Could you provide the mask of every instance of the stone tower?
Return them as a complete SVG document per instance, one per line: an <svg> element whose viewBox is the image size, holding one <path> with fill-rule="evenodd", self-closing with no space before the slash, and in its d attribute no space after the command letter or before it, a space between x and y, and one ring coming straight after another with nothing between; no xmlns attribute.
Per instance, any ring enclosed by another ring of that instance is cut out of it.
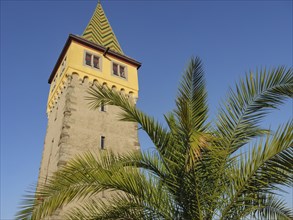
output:
<svg viewBox="0 0 293 220"><path fill-rule="evenodd" d="M49 78L50 90L48 98L47 108L48 124L39 176L39 183L44 183L51 174L75 155L87 151L100 152L104 150L111 150L115 152L125 152L139 149L137 130L137 125L133 123L122 122L118 120L120 109L112 106L101 106L99 111L89 109L88 102L84 99L88 95L87 90L96 83L107 86L126 95L135 102L138 97L138 75L137 71L141 64L133 59L123 54L123 52L107 19L100 3L98 3L94 13L82 36L78 36L70 34L65 44Z"/></svg>

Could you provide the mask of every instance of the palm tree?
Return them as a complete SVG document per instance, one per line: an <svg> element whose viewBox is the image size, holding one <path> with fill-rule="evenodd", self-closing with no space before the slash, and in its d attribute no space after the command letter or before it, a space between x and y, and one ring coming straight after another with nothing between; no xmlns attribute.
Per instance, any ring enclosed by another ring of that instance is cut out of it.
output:
<svg viewBox="0 0 293 220"><path fill-rule="evenodd" d="M166 125L165 127L153 118L148 116L131 103L128 98L110 89L98 86L89 90L89 101L92 108L96 109L101 103L120 107L123 111L120 120L137 122L142 130L146 132L155 146L155 150L146 152L136 152L125 155L119 155L109 152L97 157L91 153L87 153L72 160L52 177L47 185L39 187L37 191L28 197L18 215L18 219L41 219L54 213L67 204L80 201L80 207L67 211L67 218L72 219L190 219L208 220L213 219L228 220L257 218L258 219L293 219L292 212L278 192L286 187L292 187L293 153L293 125L292 120L281 126L275 132L261 127L260 123L269 112L285 102L293 93L293 69L281 67L269 70L264 69L254 74L249 74L237 84L235 90L231 89L225 101L221 105L215 121L208 121L207 94L202 64L199 58L192 58L183 76L176 101L176 109L165 115ZM116 191L109 195L108 199L95 199L103 191ZM36 196L42 200L36 201Z"/></svg>

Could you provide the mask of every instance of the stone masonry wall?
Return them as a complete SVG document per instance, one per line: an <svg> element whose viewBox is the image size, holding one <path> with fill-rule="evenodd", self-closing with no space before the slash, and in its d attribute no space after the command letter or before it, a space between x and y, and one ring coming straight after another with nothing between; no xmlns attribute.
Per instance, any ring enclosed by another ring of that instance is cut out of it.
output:
<svg viewBox="0 0 293 220"><path fill-rule="evenodd" d="M48 176L52 175L58 168L63 165L71 158L78 154L82 154L83 152L90 151L98 153L102 151L100 147L101 136L105 136L105 150L110 150L121 153L129 151L139 150L139 146L137 130L137 124L132 122L123 122L118 120L121 111L118 107L110 106L106 106L106 111L94 110L89 110L88 101L84 98L88 96L87 91L90 86L92 86L92 82L88 82L87 79L83 80L76 74L71 74L68 78L63 90L48 117L48 124L39 176L39 184L46 182Z"/></svg>

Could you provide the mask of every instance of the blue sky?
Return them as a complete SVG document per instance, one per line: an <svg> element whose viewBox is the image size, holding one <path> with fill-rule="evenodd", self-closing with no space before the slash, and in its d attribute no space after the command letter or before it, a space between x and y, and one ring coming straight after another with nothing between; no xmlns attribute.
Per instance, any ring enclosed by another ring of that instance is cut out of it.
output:
<svg viewBox="0 0 293 220"><path fill-rule="evenodd" d="M143 63L139 71L140 92L138 106L146 112L162 121L163 115L174 107L174 100L179 81L184 68L192 55L201 57L205 67L211 120L217 111L219 102L224 99L229 87L248 71L261 67L270 67L278 65L292 66L292 1L128 1L105 1L101 3L125 54ZM1 1L1 219L12 219L21 198L30 185L36 183L42 153L47 121L45 110L49 88L47 80L66 40L69 33L80 35L89 21L98 1L11 1ZM288 102L280 111L272 113L264 125L274 127L292 117L292 102ZM141 133L140 140L143 149L151 148L151 142ZM292 205L292 197L287 195L287 200Z"/></svg>

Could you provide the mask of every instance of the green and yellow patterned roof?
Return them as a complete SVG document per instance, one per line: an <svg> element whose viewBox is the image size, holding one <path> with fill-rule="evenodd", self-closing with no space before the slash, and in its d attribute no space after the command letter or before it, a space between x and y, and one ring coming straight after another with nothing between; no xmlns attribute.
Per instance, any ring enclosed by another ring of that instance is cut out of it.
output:
<svg viewBox="0 0 293 220"><path fill-rule="evenodd" d="M100 3L101 2L99 2L91 19L83 33L82 37L87 40L91 41L105 47L109 47L111 51L112 50L121 54L123 54L123 52L115 35L106 16Z"/></svg>

